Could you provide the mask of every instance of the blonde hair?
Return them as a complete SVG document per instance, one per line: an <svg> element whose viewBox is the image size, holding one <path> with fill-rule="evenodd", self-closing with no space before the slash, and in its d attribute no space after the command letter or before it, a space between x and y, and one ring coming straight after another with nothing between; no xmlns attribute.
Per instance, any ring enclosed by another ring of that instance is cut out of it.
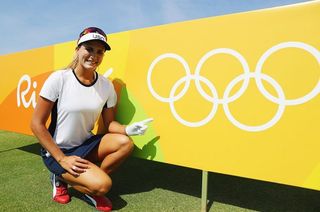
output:
<svg viewBox="0 0 320 212"><path fill-rule="evenodd" d="M72 62L68 64L66 68L69 68L73 70L77 67L79 59L78 58L77 50L78 50L80 46L76 47L75 51L76 49L76 51L72 61L70 61Z"/></svg>

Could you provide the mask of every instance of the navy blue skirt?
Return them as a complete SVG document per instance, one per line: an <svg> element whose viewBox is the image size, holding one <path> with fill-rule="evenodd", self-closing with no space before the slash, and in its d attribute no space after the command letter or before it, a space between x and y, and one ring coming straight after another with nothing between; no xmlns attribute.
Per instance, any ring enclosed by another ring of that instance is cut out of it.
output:
<svg viewBox="0 0 320 212"><path fill-rule="evenodd" d="M61 149L65 155L70 156L75 155L73 156L78 156L82 158L85 158L100 142L103 136L104 135L94 135L85 141L82 145L69 149ZM63 168L62 168L58 162L50 155L48 153L44 148L41 148L41 156L42 158L44 163L49 170L51 172L59 176L61 176L63 173L68 172Z"/></svg>

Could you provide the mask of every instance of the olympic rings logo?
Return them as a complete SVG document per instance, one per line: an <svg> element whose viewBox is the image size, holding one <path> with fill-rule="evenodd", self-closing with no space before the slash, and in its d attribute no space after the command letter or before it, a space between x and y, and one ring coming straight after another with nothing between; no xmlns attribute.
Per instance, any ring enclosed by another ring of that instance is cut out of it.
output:
<svg viewBox="0 0 320 212"><path fill-rule="evenodd" d="M282 88L277 81L268 75L262 73L262 67L269 56L282 49L289 48L296 48L304 50L311 54L317 61L320 66L320 52L312 46L301 42L283 42L268 49L259 59L254 72L250 72L248 64L243 56L238 52L229 48L222 48L214 49L206 53L199 61L196 67L194 74L191 74L189 66L182 56L172 53L166 53L159 56L153 60L148 70L147 79L148 88L154 98L165 103L169 103L171 112L178 122L189 127L199 127L204 125L214 118L219 104L221 104L228 119L232 124L241 129L246 131L255 132L266 130L273 126L279 121L283 114L286 106L302 104L312 99L320 93L320 79L316 85L309 93L302 97L294 99L286 99ZM260 92L270 101L278 105L278 110L272 119L264 124L256 126L250 126L242 123L235 119L230 110L228 104L238 99L246 90L249 84L250 78L253 78ZM227 86L223 94L223 98L219 98L215 86L206 78L200 75L201 68L208 58L220 54L228 54L239 60L243 68L243 73L232 80ZM187 93L191 80L194 80L197 89L201 96L213 104L212 108L207 117L197 122L189 122L180 117L175 108L174 103L183 97ZM169 97L163 97L157 94L153 88L151 81L152 72L157 63L167 58L171 58L177 60L183 65L186 75L175 82L170 92ZM267 91L263 85L262 80L266 81L273 86L277 93L278 97L274 96ZM241 81L244 82L238 91L230 97L230 93L234 86ZM204 83L210 89L211 95L208 95L204 90L200 82ZM184 83L185 83L181 92L175 95L177 88Z"/></svg>

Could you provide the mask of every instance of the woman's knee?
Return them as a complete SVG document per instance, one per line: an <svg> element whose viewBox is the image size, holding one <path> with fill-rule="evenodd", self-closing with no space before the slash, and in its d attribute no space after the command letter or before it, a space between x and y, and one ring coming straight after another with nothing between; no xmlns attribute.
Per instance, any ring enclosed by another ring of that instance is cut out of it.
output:
<svg viewBox="0 0 320 212"><path fill-rule="evenodd" d="M130 153L132 152L134 148L134 144L130 137L123 135L123 139L122 137L123 140L122 145L125 150L126 148L126 151Z"/></svg>
<svg viewBox="0 0 320 212"><path fill-rule="evenodd" d="M111 189L112 185L112 181L110 177L107 176L99 179L96 178L93 180L92 181L88 187L89 190L92 195L94 195L101 196L105 194Z"/></svg>
<svg viewBox="0 0 320 212"><path fill-rule="evenodd" d="M125 135L118 135L117 138L118 142L120 145L120 147L121 149L126 151L127 152L132 152L133 148L134 148L134 144L130 137L129 137Z"/></svg>
<svg viewBox="0 0 320 212"><path fill-rule="evenodd" d="M102 138L103 142L100 142L104 144L100 147L105 150L107 154L104 156L106 156L111 153L116 152L120 152L125 155L129 155L133 150L134 148L134 144L130 137L126 136L127 135L111 133L109 134L107 134Z"/></svg>

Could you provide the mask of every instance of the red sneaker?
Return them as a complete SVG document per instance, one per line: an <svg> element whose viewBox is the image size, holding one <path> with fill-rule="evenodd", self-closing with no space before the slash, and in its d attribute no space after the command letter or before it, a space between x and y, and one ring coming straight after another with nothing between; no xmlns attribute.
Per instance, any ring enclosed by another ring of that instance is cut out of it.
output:
<svg viewBox="0 0 320 212"><path fill-rule="evenodd" d="M65 204L70 202L71 199L69 194L68 193L68 185L60 180L59 180L55 174L51 174L51 181L53 188L53 201L57 202L61 204Z"/></svg>
<svg viewBox="0 0 320 212"><path fill-rule="evenodd" d="M111 211L112 209L112 204L110 200L107 197L103 196L90 196L86 194L85 195L85 200L89 203L95 206L97 210L102 211Z"/></svg>

